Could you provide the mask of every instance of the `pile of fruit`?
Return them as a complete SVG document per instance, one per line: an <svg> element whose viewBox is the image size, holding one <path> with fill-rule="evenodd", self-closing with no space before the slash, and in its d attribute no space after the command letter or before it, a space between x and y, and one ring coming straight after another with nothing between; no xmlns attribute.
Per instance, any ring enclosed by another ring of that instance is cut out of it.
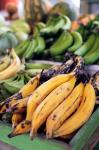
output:
<svg viewBox="0 0 99 150"><path fill-rule="evenodd" d="M33 37L25 41L18 46L16 48L16 52L21 58L30 59L46 59L58 61L63 61L64 59L64 55L67 51L76 55L82 56L84 58L85 64L90 64L97 63L98 60L99 62L99 54L98 56L99 50L99 37L98 33L99 29L99 22L96 17L93 21L90 21L86 26L82 25L76 30L78 31L70 31L71 29L71 23L70 19L67 16L55 14L50 17L49 18L46 24L45 24L41 22L36 24L34 28L34 32Z"/></svg>
<svg viewBox="0 0 99 150"><path fill-rule="evenodd" d="M47 70L44 70L40 73L35 76L24 86L16 93L4 101L0 103L0 112L1 116L9 112L11 114L10 119L12 123L13 130L8 136L9 138L25 133L30 132L31 139L37 136L37 132L46 133L46 138L55 138L59 137L68 139L68 137L76 136L75 134L78 129L81 128L80 131L86 139L87 138L92 135L94 131L95 131L99 124L98 118L99 114L99 109L95 103L99 104L97 99L99 95L99 72L95 74L92 78L84 69L84 62L82 57L73 55L68 53L66 55L66 59L64 63L60 65L56 65ZM80 141L77 143L81 145L87 142L84 140L82 144ZM87 120L92 116L93 120ZM95 111L93 115L91 114ZM87 127L89 129L87 132ZM73 138L71 143L73 143ZM85 126L83 127L82 126L85 124Z"/></svg>

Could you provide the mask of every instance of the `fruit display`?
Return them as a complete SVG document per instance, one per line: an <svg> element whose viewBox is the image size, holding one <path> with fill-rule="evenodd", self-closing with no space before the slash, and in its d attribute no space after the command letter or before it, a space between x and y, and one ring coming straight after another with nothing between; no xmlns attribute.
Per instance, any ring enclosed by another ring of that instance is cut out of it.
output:
<svg viewBox="0 0 99 150"><path fill-rule="evenodd" d="M34 59L41 59L59 61L61 62L65 60L64 56L66 52L74 53L75 55L82 56L86 65L92 64L96 64L97 63L99 59L99 54L98 56L99 51L99 47L98 49L99 43L99 38L98 34L99 26L99 22L97 18L97 17L93 20L89 22L86 26L82 25L80 25L78 29L74 31L72 30L71 29L71 23L70 19L67 16L56 14L51 15L46 23L46 24L40 22L36 24L34 28L34 32L33 37L23 42L15 48L16 53L18 54L20 58L23 58L27 60Z"/></svg>
<svg viewBox="0 0 99 150"><path fill-rule="evenodd" d="M81 149L85 144L86 140L92 135L95 130L99 125L99 122L97 118L99 113L98 108L98 102L97 104L98 98L99 89L98 82L98 71L94 76L88 75L88 71L85 71L84 66L84 61L82 57L68 53L65 55L66 59L61 65L57 64L48 69L47 68L30 79L28 83L23 86L12 95L8 98L0 103L0 113L2 121L6 114L10 114L10 121L12 125L13 131L7 136L10 138L29 132L30 132L30 138L33 139L37 136L37 133L41 133L46 134L46 139L53 138L59 138L64 139L62 138L68 139L70 136L70 144ZM85 135L85 139L82 141L81 138L78 144L74 144L77 140L77 134L82 135L82 140ZM27 62L26 66L31 68L32 67L40 67L39 65L33 64L28 64ZM43 67L48 67L47 65L43 65ZM93 125L95 128L91 129ZM87 127L89 129L87 132ZM76 122L76 124L73 123Z"/></svg>

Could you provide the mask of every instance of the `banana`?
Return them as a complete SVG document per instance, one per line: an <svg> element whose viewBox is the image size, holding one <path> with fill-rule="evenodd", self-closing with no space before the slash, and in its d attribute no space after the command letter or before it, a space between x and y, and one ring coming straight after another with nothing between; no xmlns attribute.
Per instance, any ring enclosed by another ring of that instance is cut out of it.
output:
<svg viewBox="0 0 99 150"><path fill-rule="evenodd" d="M31 123L33 114L38 105L43 101L46 96L48 96L48 94L49 94L56 88L63 83L64 83L70 80L71 77L72 79L73 75L74 74L66 74L68 75L63 74L52 78L46 82L40 85L34 92L30 97L28 101L27 107L27 111L26 120L25 120L19 124L9 136L10 137L11 137L21 134L29 132L31 128Z"/></svg>
<svg viewBox="0 0 99 150"><path fill-rule="evenodd" d="M0 72L7 68L10 64L11 59L10 58L9 56L5 56L5 57L1 59L0 64Z"/></svg>
<svg viewBox="0 0 99 150"><path fill-rule="evenodd" d="M93 86L89 83L87 83L84 90L83 98L81 102L80 106L74 114L68 119L64 122L62 126L53 133L53 137L57 137L70 134L77 130L79 128L88 120L92 113L95 105L96 95L95 97L95 92Z"/></svg>
<svg viewBox="0 0 99 150"><path fill-rule="evenodd" d="M36 43L37 41L37 45L34 50L34 53L37 55L43 54L45 47L45 42L44 38L43 38L39 36L35 37L35 39Z"/></svg>
<svg viewBox="0 0 99 150"><path fill-rule="evenodd" d="M19 46L15 48L16 54L19 56L23 56L24 52L26 51L29 46L30 42L28 39L27 41L23 41Z"/></svg>
<svg viewBox="0 0 99 150"><path fill-rule="evenodd" d="M92 52L84 57L85 64L88 64L86 65L91 64L95 63L98 59L99 61L99 48L98 48L93 52Z"/></svg>
<svg viewBox="0 0 99 150"><path fill-rule="evenodd" d="M90 35L87 41L77 50L75 52L76 55L84 56L89 50L90 52L90 50L94 43L96 39L95 37L97 37L93 34L91 35Z"/></svg>
<svg viewBox="0 0 99 150"><path fill-rule="evenodd" d="M9 67L4 70L1 72L0 73L0 80L8 79L9 78L13 76L18 72L20 71L21 67L21 62L19 58L16 54L13 48L11 51L11 54L13 58L13 60ZM12 70L12 68L13 68L13 69Z"/></svg>
<svg viewBox="0 0 99 150"><path fill-rule="evenodd" d="M37 131L40 127L46 120L47 118L54 109L62 102L63 102L66 97L70 94L73 89L75 85L76 79L74 76L73 78L72 78L67 82L64 83L53 90L40 104L35 111L33 115L32 122L32 126L30 135L32 139L37 133Z"/></svg>
<svg viewBox="0 0 99 150"><path fill-rule="evenodd" d="M11 112L18 113L22 113L26 111L27 103L29 99L29 97L24 98L19 100L14 104L10 107Z"/></svg>
<svg viewBox="0 0 99 150"><path fill-rule="evenodd" d="M57 130L70 115L76 110L79 105L80 104L83 93L84 86L83 83L81 83L77 85L69 96L66 98L65 99L52 113L48 118L46 124L46 134L47 138L51 138L53 134L53 132Z"/></svg>
<svg viewBox="0 0 99 150"><path fill-rule="evenodd" d="M96 39L94 44L87 54L86 53L85 57L90 54L94 52L95 52L96 48L97 50L99 46L99 35L96 35Z"/></svg>
<svg viewBox="0 0 99 150"><path fill-rule="evenodd" d="M52 67L52 65L47 63L43 63L37 62L39 63L26 63L25 65L26 69L50 69L48 68Z"/></svg>
<svg viewBox="0 0 99 150"><path fill-rule="evenodd" d="M73 44L68 50L68 51L73 52L77 50L79 47L80 49L81 44L82 46L83 40L81 34L78 32L74 31L70 33L72 34L70 35L72 35L74 40Z"/></svg>
<svg viewBox="0 0 99 150"><path fill-rule="evenodd" d="M61 28L65 30L70 30L71 28L71 20L66 16L61 14L61 15L65 22L64 26Z"/></svg>
<svg viewBox="0 0 99 150"><path fill-rule="evenodd" d="M5 113L8 108L13 104L13 101L15 104L16 100L18 100L24 98L31 95L35 89L36 89L39 84L39 80L40 76L38 75L36 76L29 81L19 92L8 98L6 100L2 105L0 108L0 113Z"/></svg>
<svg viewBox="0 0 99 150"><path fill-rule="evenodd" d="M73 42L73 38L71 34L69 33L70 32L64 31L60 36L56 42L50 47L50 52L52 56L54 56L58 55L63 54L66 50L67 49L71 46Z"/></svg>
<svg viewBox="0 0 99 150"><path fill-rule="evenodd" d="M12 118L12 126L13 130L23 119L24 121L24 114L20 113L13 113Z"/></svg>
<svg viewBox="0 0 99 150"><path fill-rule="evenodd" d="M9 134L8 137L11 138L16 136L30 131L31 126L30 121L26 121L26 120L22 122L16 126L16 128L12 131L13 132ZM24 126L24 124L25 124L25 125Z"/></svg>
<svg viewBox="0 0 99 150"><path fill-rule="evenodd" d="M20 75L20 79L15 80L11 82L10 80L10 82L6 82L3 84L6 90L11 93L13 94L19 91L24 85L24 76L22 75Z"/></svg>
<svg viewBox="0 0 99 150"><path fill-rule="evenodd" d="M29 44L27 48L24 52L22 57L25 58L26 58L28 53L30 54L31 48L33 52L33 49L32 49L34 46L34 41L32 40L33 41L29 41Z"/></svg>

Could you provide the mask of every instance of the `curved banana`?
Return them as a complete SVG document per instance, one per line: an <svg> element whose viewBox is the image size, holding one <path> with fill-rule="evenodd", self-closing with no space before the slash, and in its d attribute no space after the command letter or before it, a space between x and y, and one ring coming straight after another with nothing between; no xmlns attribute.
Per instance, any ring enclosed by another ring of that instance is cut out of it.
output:
<svg viewBox="0 0 99 150"><path fill-rule="evenodd" d="M35 111L33 115L32 122L32 126L30 135L32 139L37 133L37 131L40 127L46 120L47 118L54 109L62 102L63 102L66 97L70 94L73 89L75 85L76 79L74 76L73 78L72 78L67 82L64 83L53 90L40 104Z"/></svg>
<svg viewBox="0 0 99 150"><path fill-rule="evenodd" d="M81 96L82 98L84 86L83 83L80 83L80 84L76 86L70 95L57 107L48 118L46 124L46 134L47 138L51 138L53 134L53 132L57 130L70 115L76 110L79 105L81 101Z"/></svg>
<svg viewBox="0 0 99 150"><path fill-rule="evenodd" d="M59 54L64 54L64 53L66 50L67 49L71 46L73 42L73 38L71 34L68 32L66 31L62 33L58 39L50 48L50 52L52 56L61 55Z"/></svg>
<svg viewBox="0 0 99 150"><path fill-rule="evenodd" d="M89 50L90 52L90 50L92 47L95 41L96 37L93 33L91 36L90 34L90 36L86 42L77 50L75 52L76 55L84 56Z"/></svg>
<svg viewBox="0 0 99 150"><path fill-rule="evenodd" d="M82 46L83 40L81 34L78 32L75 31L71 32L71 34L72 35L74 40L73 44L68 50L68 51L73 52L79 48L80 48L81 44Z"/></svg>
<svg viewBox="0 0 99 150"><path fill-rule="evenodd" d="M18 124L14 130L13 129L12 133L9 134L8 137L11 138L21 134L26 133L30 131L31 125L30 121L26 121L25 119L25 123L23 120L20 124Z"/></svg>
<svg viewBox="0 0 99 150"><path fill-rule="evenodd" d="M24 121L24 114L20 113L14 113L12 116L12 128L15 128L23 119Z"/></svg>
<svg viewBox="0 0 99 150"><path fill-rule="evenodd" d="M7 68L9 65L11 60L9 56L5 56L2 60L1 58L0 65L0 72Z"/></svg>
<svg viewBox="0 0 99 150"><path fill-rule="evenodd" d="M11 137L21 134L29 132L31 128L31 123L33 114L38 105L43 101L45 97L49 95L53 90L63 83L64 83L70 80L71 77L72 79L73 75L74 74L70 74L64 75L66 74L63 74L59 75L55 77L51 78L51 79L44 83L36 89L32 95L30 96L27 107L27 111L26 120L25 120L18 125L15 129L9 136L10 137Z"/></svg>
<svg viewBox="0 0 99 150"><path fill-rule="evenodd" d="M13 58L13 60L11 64L8 68L1 72L0 73L0 80L8 79L9 78L13 76L18 72L20 71L21 66L21 62L19 58L16 54L13 48L11 51L11 54Z"/></svg>
<svg viewBox="0 0 99 150"><path fill-rule="evenodd" d="M25 97L27 98L24 98L20 100L19 100L14 104L10 107L11 112L17 113L21 113L26 112L27 103L29 99L29 97Z"/></svg>
<svg viewBox="0 0 99 150"><path fill-rule="evenodd" d="M93 86L89 83L87 83L85 87L82 101L80 106L76 112L68 119L64 122L62 126L53 133L53 137L58 137L60 136L67 135L74 132L75 131L79 128L88 120L92 113L95 105L96 95L95 97L95 92Z"/></svg>
<svg viewBox="0 0 99 150"><path fill-rule="evenodd" d="M22 99L27 97L30 96L37 87L39 84L40 75L38 75L36 76L29 81L19 92L12 96L6 99L6 100L0 107L0 113L5 113L8 108L13 104L17 101L16 100Z"/></svg>

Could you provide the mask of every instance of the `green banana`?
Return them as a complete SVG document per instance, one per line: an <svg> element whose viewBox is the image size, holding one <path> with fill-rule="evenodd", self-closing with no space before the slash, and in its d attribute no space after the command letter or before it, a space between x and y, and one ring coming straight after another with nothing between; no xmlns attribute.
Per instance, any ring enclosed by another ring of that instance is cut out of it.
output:
<svg viewBox="0 0 99 150"><path fill-rule="evenodd" d="M28 75L30 74L25 73L24 76L24 78L25 84L32 78Z"/></svg>
<svg viewBox="0 0 99 150"><path fill-rule="evenodd" d="M83 40L81 34L78 32L74 31L72 32L71 33L72 37L73 35L74 42L72 46L68 49L68 51L73 52L77 50L79 47L80 49L81 44L82 46Z"/></svg>
<svg viewBox="0 0 99 150"><path fill-rule="evenodd" d="M52 65L51 64L39 63L26 63L25 65L26 69L49 69Z"/></svg>
<svg viewBox="0 0 99 150"><path fill-rule="evenodd" d="M0 72L7 68L9 65L11 60L9 56L5 56L5 57L1 59L0 64Z"/></svg>
<svg viewBox="0 0 99 150"><path fill-rule="evenodd" d="M99 60L99 49L98 47L95 51L84 57L85 64L92 64Z"/></svg>
<svg viewBox="0 0 99 150"><path fill-rule="evenodd" d="M26 74L30 74L28 75L33 76L41 72L43 70L41 69L29 69L25 71L28 73Z"/></svg>
<svg viewBox="0 0 99 150"><path fill-rule="evenodd" d="M29 48L27 48L27 49L23 56L25 56L25 58L29 59L29 58L33 57L35 48L36 48L38 43L37 42L35 38L31 41Z"/></svg>
<svg viewBox="0 0 99 150"><path fill-rule="evenodd" d="M96 50L99 46L99 35L96 35L96 39L94 44L87 54L85 56L90 54Z"/></svg>
<svg viewBox="0 0 99 150"><path fill-rule="evenodd" d="M66 31L64 31L58 39L50 48L50 52L52 56L60 55L61 54L65 53L66 50L72 45L73 41L72 35L68 32Z"/></svg>
<svg viewBox="0 0 99 150"><path fill-rule="evenodd" d="M91 48L92 47L94 43L96 38L94 37L97 37L93 34L91 35L90 36L86 42L76 51L75 52L76 55L84 56Z"/></svg>
<svg viewBox="0 0 99 150"><path fill-rule="evenodd" d="M11 82L5 82L3 85L6 90L12 94L13 94L19 91L24 85L24 78L22 74L18 79Z"/></svg>
<svg viewBox="0 0 99 150"><path fill-rule="evenodd" d="M16 53L18 56L22 56L26 50L29 46L30 42L28 39L27 41L23 42L22 46L19 47L21 48L15 49Z"/></svg>
<svg viewBox="0 0 99 150"><path fill-rule="evenodd" d="M43 54L45 47L45 42L44 38L43 38L39 36L38 36L34 39L37 41L37 45L34 50L34 53L37 55Z"/></svg>
<svg viewBox="0 0 99 150"><path fill-rule="evenodd" d="M66 16L61 14L61 15L65 22L62 28L62 29L66 30L70 30L71 28L71 23L70 19Z"/></svg>

